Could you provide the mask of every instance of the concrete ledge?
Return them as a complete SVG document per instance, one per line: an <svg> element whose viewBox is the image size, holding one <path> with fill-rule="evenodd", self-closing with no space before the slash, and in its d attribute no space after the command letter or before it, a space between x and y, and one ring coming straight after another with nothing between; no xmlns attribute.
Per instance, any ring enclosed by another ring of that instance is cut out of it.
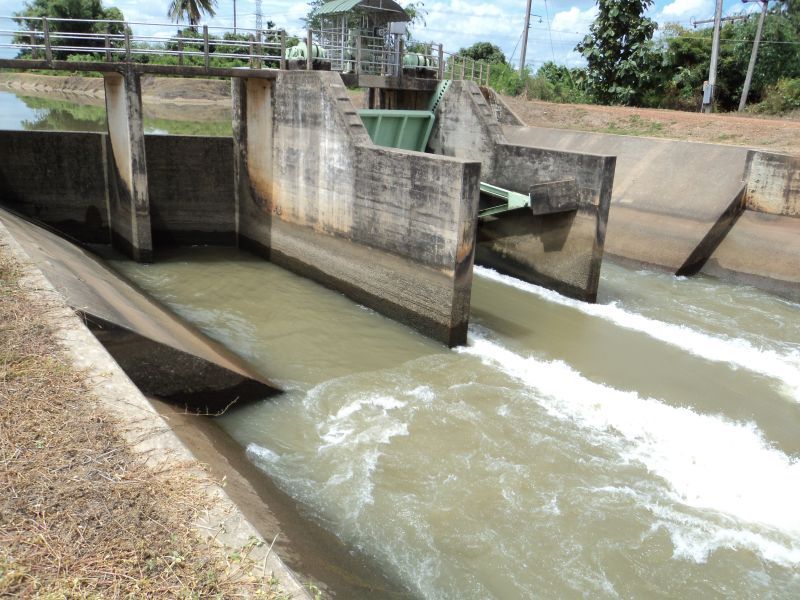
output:
<svg viewBox="0 0 800 600"><path fill-rule="evenodd" d="M464 320L455 320L452 315L453 305L468 304L469 297L458 296L454 299L454 274L411 263L398 256L331 236L319 235L306 228L282 222L273 222L269 248L257 240L241 237L240 244L245 248L283 267L343 293L353 300L401 322L426 335L451 346L461 344L466 337L468 323Z"/></svg>
<svg viewBox="0 0 800 600"><path fill-rule="evenodd" d="M185 77L241 77L271 79L275 79L280 71L271 69L229 68L171 65L162 65L135 63L80 61L75 62L56 60L51 61L22 59L0 59L0 69L8 68L13 69L61 70L70 72L81 71L108 73L116 73L131 72L139 74L147 74L170 75Z"/></svg>

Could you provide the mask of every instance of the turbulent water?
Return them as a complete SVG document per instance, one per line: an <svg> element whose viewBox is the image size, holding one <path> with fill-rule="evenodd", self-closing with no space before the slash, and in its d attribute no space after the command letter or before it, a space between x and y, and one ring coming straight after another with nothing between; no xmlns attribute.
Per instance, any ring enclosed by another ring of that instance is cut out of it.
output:
<svg viewBox="0 0 800 600"><path fill-rule="evenodd" d="M800 306L750 288L729 286L705 277L687 279L604 264L600 303L591 306L477 267L468 345L451 351L334 293L262 261L233 251L193 249L171 255L148 267L119 261L116 266L214 337L243 354L288 391L283 396L227 414L219 423L245 448L250 459L343 540L369 554L422 598L447 598L800 597ZM0 129L105 130L103 108L0 94ZM167 121L149 125L151 131L186 131Z"/></svg>
<svg viewBox="0 0 800 600"><path fill-rule="evenodd" d="M238 350L289 391L278 399L241 409L221 419L222 426L247 449L248 457L346 542L365 551L424 598L635 597L799 597L800 588L800 306L749 288L729 286L708 278L686 279L604 265L599 304L588 305L477 267L468 346L450 351L334 293L264 262L230 251L194 249L171 255L152 267L120 263L116 266L216 338Z"/></svg>

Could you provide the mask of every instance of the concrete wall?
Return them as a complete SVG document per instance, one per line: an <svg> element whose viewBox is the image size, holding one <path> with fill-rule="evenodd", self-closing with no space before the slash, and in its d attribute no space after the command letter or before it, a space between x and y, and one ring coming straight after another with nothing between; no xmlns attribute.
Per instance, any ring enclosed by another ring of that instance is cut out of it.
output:
<svg viewBox="0 0 800 600"><path fill-rule="evenodd" d="M635 262L660 266L675 272L682 268L718 222L729 215L742 187L747 152L744 148L646 138L529 127L524 128L504 127L504 133L512 141L522 144L574 151L602 152L618 157L605 248L609 254ZM713 250L706 242L706 249ZM691 262L696 263L696 255Z"/></svg>
<svg viewBox="0 0 800 600"><path fill-rule="evenodd" d="M233 163L233 144L230 138L148 135L145 138L150 208L153 240L155 247L174 244L213 244L232 245L236 244Z"/></svg>
<svg viewBox="0 0 800 600"><path fill-rule="evenodd" d="M703 273L769 290L800 302L800 157L750 150L747 155L746 168L745 202L746 210L735 223L702 269Z"/></svg>
<svg viewBox="0 0 800 600"><path fill-rule="evenodd" d="M107 205L107 176L106 136L90 133L0 131L0 203L52 226L81 241L89 243L108 243L110 239Z"/></svg>
<svg viewBox="0 0 800 600"><path fill-rule="evenodd" d="M0 131L0 203L54 227L83 243L110 243L109 209L119 198L114 199L114 180L108 175L112 167L107 135L97 133ZM233 143L227 138L146 135L149 207L152 235L156 245L212 243L235 245L235 213L233 183Z"/></svg>
<svg viewBox="0 0 800 600"><path fill-rule="evenodd" d="M350 297L450 345L465 343L474 248L474 225L477 208L479 167L477 163L373 146L339 76L335 73L295 71L280 74L275 82L262 89L259 81L234 81L234 127L240 242L274 261L346 293Z"/></svg>
<svg viewBox="0 0 800 600"><path fill-rule="evenodd" d="M774 291L793 298L800 296L800 158L739 147L528 127L503 127L504 133L510 140L530 145L542 145L560 149L602 151L617 155L617 165L605 246L608 254L634 263L656 265L685 276L700 272Z"/></svg>
<svg viewBox="0 0 800 600"><path fill-rule="evenodd" d="M439 105L429 147L437 154L482 161L481 181L526 194L532 184L574 178L579 190L579 211L536 216L526 211L483 220L478 227L477 262L583 300L594 301L597 293L614 172L615 158L607 156L532 147L508 143L496 116L496 111L490 106L480 88L472 82L453 82Z"/></svg>

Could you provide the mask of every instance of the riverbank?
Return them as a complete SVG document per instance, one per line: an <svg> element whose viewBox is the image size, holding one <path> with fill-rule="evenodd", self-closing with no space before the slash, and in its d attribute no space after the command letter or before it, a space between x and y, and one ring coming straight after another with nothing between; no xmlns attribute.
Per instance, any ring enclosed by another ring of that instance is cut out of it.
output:
<svg viewBox="0 0 800 600"><path fill-rule="evenodd" d="M761 148L796 155L800 154L800 119L787 117L758 117L736 113L706 114L669 110L613 106L562 104L531 100L520 97L502 97L524 123L529 126L651 137ZM142 80L144 109L147 114L159 118L179 120L230 120L230 83L225 80L144 76ZM67 99L80 104L104 105L103 80L99 77L43 75L27 73L0 72L0 89L31 96ZM350 96L356 106L364 106L364 95L362 90L350 90Z"/></svg>
<svg viewBox="0 0 800 600"><path fill-rule="evenodd" d="M34 269L24 266L5 234L0 250L0 451L0 485L5 492L0 500L0 596L95 597L284 597L284 590L303 591L268 551L266 541L255 535L241 536L247 529L217 484L199 467L155 413L136 405L136 398L124 395L130 384L109 360L104 363L74 337L91 336L57 298ZM76 363L76 352L94 365L92 370ZM68 347L63 345L68 336L73 337Z"/></svg>

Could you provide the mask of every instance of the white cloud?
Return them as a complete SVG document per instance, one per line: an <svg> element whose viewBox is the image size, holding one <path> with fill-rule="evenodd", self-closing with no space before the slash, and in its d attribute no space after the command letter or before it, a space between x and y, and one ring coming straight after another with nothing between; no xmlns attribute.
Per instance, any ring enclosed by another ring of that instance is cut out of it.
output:
<svg viewBox="0 0 800 600"><path fill-rule="evenodd" d="M710 4L709 0L675 0L663 7L662 14L666 17L697 16L708 12Z"/></svg>
<svg viewBox="0 0 800 600"><path fill-rule="evenodd" d="M588 33L590 26L597 16L598 11L597 6L591 6L584 10L580 10L577 6L572 6L569 10L556 13L552 20L552 29L557 32L584 33Z"/></svg>

